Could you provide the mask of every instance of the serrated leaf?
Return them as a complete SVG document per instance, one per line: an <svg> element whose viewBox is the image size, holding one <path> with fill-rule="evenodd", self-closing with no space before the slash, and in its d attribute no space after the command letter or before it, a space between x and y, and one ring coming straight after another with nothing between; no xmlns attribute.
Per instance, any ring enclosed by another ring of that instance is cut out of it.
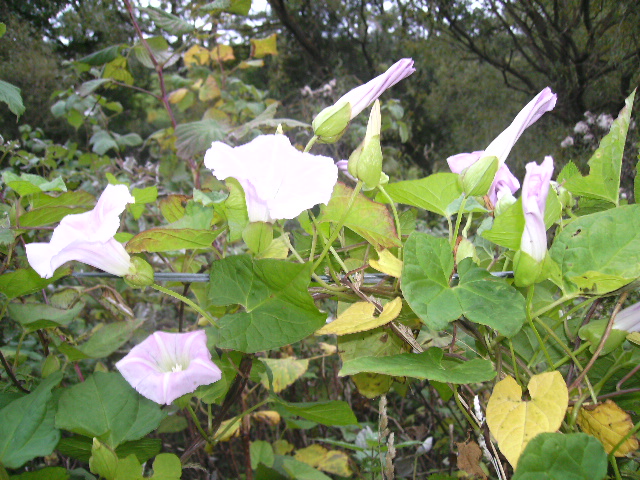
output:
<svg viewBox="0 0 640 480"><path fill-rule="evenodd" d="M401 242L398 237L392 217L384 205L371 201L362 194L358 194L350 210L348 211L344 225L363 237L378 250L401 246ZM341 183L337 183L328 205L321 207L321 213L317 220L321 223L338 223L343 217L353 192L351 188Z"/></svg>
<svg viewBox="0 0 640 480"><path fill-rule="evenodd" d="M171 50L166 40L161 36L154 37L145 38L146 46L141 43L136 44L132 50L137 60L146 67L151 69L155 68L154 63L147 47L149 48L156 62L164 68L169 67L174 64L180 59L180 55Z"/></svg>
<svg viewBox="0 0 640 480"><path fill-rule="evenodd" d="M512 480L601 480L605 478L607 471L607 457L600 443L594 438L582 433L567 434L553 433L542 433L532 439L522 453Z"/></svg>
<svg viewBox="0 0 640 480"><path fill-rule="evenodd" d="M378 317L374 317L375 307L371 302L356 302L346 310L339 315L337 319L326 325L315 333L318 335L327 334L344 335L371 330L387 324L392 321L399 315L402 308L402 297L397 297L388 303L383 307L383 311Z"/></svg>
<svg viewBox="0 0 640 480"><path fill-rule="evenodd" d="M496 373L491 362L486 360L477 359L461 362L450 359L443 359L443 350L433 347L419 354L409 353L380 357L366 356L344 361L343 366L339 373L340 376L352 375L362 372L376 373L400 377L406 376L416 378L459 384L488 381L494 378Z"/></svg>
<svg viewBox="0 0 640 480"><path fill-rule="evenodd" d="M61 434L54 426L55 407L52 401L52 389L58 385L62 379L62 372L57 372L50 375L39 384L31 393L11 402L0 411L0 465L15 469L34 458L51 454L59 440Z"/></svg>
<svg viewBox="0 0 640 480"><path fill-rule="evenodd" d="M566 226L556 238L549 252L550 257L558 264L569 289L577 288L581 291L600 295L616 290L640 277L640 205L635 204L620 207L580 217Z"/></svg>
<svg viewBox="0 0 640 480"><path fill-rule="evenodd" d="M247 255L237 255L214 262L211 267L211 280L208 291L209 301L215 305L226 305L241 304L245 310L223 316L219 321L219 347L238 350L248 353L266 350L294 343L311 334L324 323L326 316L317 309L307 290L310 280L311 264L297 264L271 259L253 260Z"/></svg>
<svg viewBox="0 0 640 480"><path fill-rule="evenodd" d="M511 465L515 468L522 452L530 440L540 433L554 432L560 428L568 406L568 390L562 375L557 370L533 376L529 382L528 389L531 400L527 401L522 401L522 389L512 377L508 376L495 385L487 406L486 415L487 424L500 449Z"/></svg>
<svg viewBox="0 0 640 480"><path fill-rule="evenodd" d="M441 330L447 327L448 323L463 315L470 321L488 326L508 337L515 335L520 329L526 318L524 297L503 279L492 277L486 270L479 268L469 259L463 260L458 266L459 281L458 285L451 287L450 282L455 266L451 247L446 239L434 237L428 234L413 232L405 243L404 260L401 286L406 300L416 314L432 329Z"/></svg>
<svg viewBox="0 0 640 480"><path fill-rule="evenodd" d="M306 372L308 368L309 360L305 359L299 360L293 357L287 357L280 359L267 359L269 358L259 359L270 369L272 382L270 381L269 376L265 373L261 375L261 382L266 389L273 388L274 393L279 393L287 387L292 384Z"/></svg>
<svg viewBox="0 0 640 480"><path fill-rule="evenodd" d="M248 15L251 6L252 0L214 0L214 1L204 5L200 8L204 11L222 10L227 12L245 16Z"/></svg>
<svg viewBox="0 0 640 480"><path fill-rule="evenodd" d="M120 56L120 51L124 48L120 45L114 45L90 54L76 61L79 63L84 63L93 66L97 66L105 64L110 62L114 60Z"/></svg>
<svg viewBox="0 0 640 480"><path fill-rule="evenodd" d="M634 424L630 415L608 398L604 403L594 406L582 406L578 412L577 423L584 432L591 435L596 438L602 443L607 454L611 453L612 449L633 429ZM639 448L638 439L632 435L616 451L614 455L618 457L623 457L633 452Z"/></svg>
<svg viewBox="0 0 640 480"><path fill-rule="evenodd" d="M161 9L150 6L142 9L142 10L146 12L154 23L159 27L173 35L181 35L193 32L195 28L188 22Z"/></svg>
<svg viewBox="0 0 640 480"><path fill-rule="evenodd" d="M226 128L216 121L211 119L204 120L178 125L176 129L176 142L177 154L182 158L190 158L197 154L210 148L212 142L225 140L226 132Z"/></svg>
<svg viewBox="0 0 640 480"><path fill-rule="evenodd" d="M60 398L56 418L56 427L90 437L95 437L113 448L126 441L139 439L155 429L166 415L157 404L139 395L119 373L107 373L97 372L89 377L83 382L65 390Z"/></svg>
<svg viewBox="0 0 640 480"><path fill-rule="evenodd" d="M437 173L421 179L397 182L388 184L385 189L389 195L395 202L410 205L436 213L443 216L448 216L447 211L447 207L461 195L462 191L458 179L459 175L452 173Z"/></svg>
<svg viewBox="0 0 640 480"><path fill-rule="evenodd" d="M126 249L129 253L174 251L184 249L197 249L210 248L215 240L221 232L208 230L187 229L153 228L144 231L134 236L126 245Z"/></svg>
<svg viewBox="0 0 640 480"><path fill-rule="evenodd" d="M22 98L20 89L17 87L0 79L0 101L6 103L8 106L10 111L18 117L24 113L25 109Z"/></svg>
<svg viewBox="0 0 640 480"><path fill-rule="evenodd" d="M619 194L620 176L627 132L629 125L636 90L625 100L625 106L620 112L616 120L612 123L610 131L602 140L599 147L588 162L590 168L589 175L585 177L575 175L567 179L564 187L575 195L583 196L608 201L616 205L619 205Z"/></svg>

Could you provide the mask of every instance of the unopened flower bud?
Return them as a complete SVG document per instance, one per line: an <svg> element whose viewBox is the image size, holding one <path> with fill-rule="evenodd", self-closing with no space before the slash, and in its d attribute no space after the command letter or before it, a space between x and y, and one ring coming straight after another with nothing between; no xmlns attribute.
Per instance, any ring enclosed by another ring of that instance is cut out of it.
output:
<svg viewBox="0 0 640 480"><path fill-rule="evenodd" d="M349 102L343 104L338 103L324 109L313 119L312 126L315 134L320 142L325 143L334 143L341 137L348 126L351 119L351 106Z"/></svg>
<svg viewBox="0 0 640 480"><path fill-rule="evenodd" d="M379 101L376 100L372 109L367 128L366 134L361 146L352 155L349 160L349 172L356 178L364 182L366 188L372 189L380 184L382 171L382 151L380 141L381 119L380 106Z"/></svg>
<svg viewBox="0 0 640 480"><path fill-rule="evenodd" d="M516 252L513 260L514 266L515 285L519 287L526 287L535 284L543 268L543 262L537 261L522 249Z"/></svg>

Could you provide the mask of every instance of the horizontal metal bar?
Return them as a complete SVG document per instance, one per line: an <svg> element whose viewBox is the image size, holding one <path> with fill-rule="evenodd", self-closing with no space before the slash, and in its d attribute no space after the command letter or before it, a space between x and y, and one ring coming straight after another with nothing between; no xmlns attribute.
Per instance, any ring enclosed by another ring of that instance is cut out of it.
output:
<svg viewBox="0 0 640 480"><path fill-rule="evenodd" d="M209 281L210 276L206 273L185 273L159 272L154 275L155 281L162 282L170 281L188 283L205 283ZM76 278L119 278L115 275L102 272L73 272L72 276ZM363 281L370 284L379 282L389 276L382 273L365 273ZM505 278L513 278L513 271L507 271L505 272L491 272L492 276ZM332 282L333 280L329 275L321 275L320 278L326 282ZM458 274L454 274L454 278L458 278Z"/></svg>

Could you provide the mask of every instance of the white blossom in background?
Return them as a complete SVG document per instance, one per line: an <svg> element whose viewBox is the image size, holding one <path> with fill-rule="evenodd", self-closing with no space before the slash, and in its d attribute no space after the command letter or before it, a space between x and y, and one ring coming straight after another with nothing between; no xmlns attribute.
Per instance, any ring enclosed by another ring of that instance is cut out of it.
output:
<svg viewBox="0 0 640 480"><path fill-rule="evenodd" d="M584 134L588 132L589 131L589 127L587 123L583 121L579 121L574 127L574 133L579 134Z"/></svg>
<svg viewBox="0 0 640 480"><path fill-rule="evenodd" d="M609 130L614 120L612 116L608 114L602 114L598 115L596 122L599 128L603 130Z"/></svg>
<svg viewBox="0 0 640 480"><path fill-rule="evenodd" d="M560 143L561 148L566 148L570 147L574 145L574 140L572 136L568 136Z"/></svg>

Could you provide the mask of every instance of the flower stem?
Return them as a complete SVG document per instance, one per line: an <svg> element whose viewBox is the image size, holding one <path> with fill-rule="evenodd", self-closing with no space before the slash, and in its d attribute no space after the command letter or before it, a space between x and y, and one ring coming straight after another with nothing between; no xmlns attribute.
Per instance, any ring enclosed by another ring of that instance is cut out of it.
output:
<svg viewBox="0 0 640 480"><path fill-rule="evenodd" d="M378 188L388 202L390 203L396 226L397 234L401 242L402 240L402 232L401 225L399 217L395 203L392 198L388 194L382 185L378 185ZM402 247L400 247L398 251L398 258L402 261Z"/></svg>
<svg viewBox="0 0 640 480"><path fill-rule="evenodd" d="M212 442L210 438L201 426L196 414L190 404L188 404L187 409L191 416L194 424L196 428L202 437L207 443L212 444Z"/></svg>
<svg viewBox="0 0 640 480"><path fill-rule="evenodd" d="M318 137L314 135L309 141L306 146L303 152L304 153L310 152L309 151L316 142L318 138Z"/></svg>
<svg viewBox="0 0 640 480"><path fill-rule="evenodd" d="M355 201L363 186L363 182L359 180L354 189L350 198L347 206L340 220L337 224L327 240L323 249L319 257L314 264L312 271L315 271L327 254L333 242L334 242L345 223L349 212L351 209Z"/></svg>
<svg viewBox="0 0 640 480"><path fill-rule="evenodd" d="M219 326L215 320L206 312L194 302L180 294L157 284L152 284L151 288L171 296L183 302L195 310L199 313L211 323L215 327L219 328Z"/></svg>
<svg viewBox="0 0 640 480"><path fill-rule="evenodd" d="M463 215L464 208L466 205L468 198L469 197L465 196L463 198L457 215L455 227L451 240L451 246L452 250L455 247Z"/></svg>

